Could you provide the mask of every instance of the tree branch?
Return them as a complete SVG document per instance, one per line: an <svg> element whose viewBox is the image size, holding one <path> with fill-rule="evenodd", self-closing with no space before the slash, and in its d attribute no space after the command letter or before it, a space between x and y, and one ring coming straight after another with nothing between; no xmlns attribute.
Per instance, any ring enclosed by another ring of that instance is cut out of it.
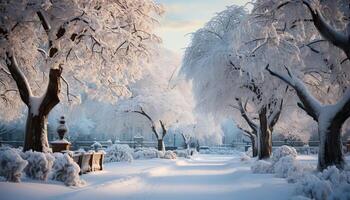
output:
<svg viewBox="0 0 350 200"><path fill-rule="evenodd" d="M159 137L159 136L155 126L155 124L152 118L144 111L142 107L140 107L140 111L134 110L136 111L124 111L126 112L130 112L137 113L144 116L145 117L151 122L151 127L152 131L155 135L158 141Z"/></svg>
<svg viewBox="0 0 350 200"><path fill-rule="evenodd" d="M312 16L313 22L315 26L321 35L327 40L331 42L331 43L344 51L348 58L350 58L350 35L346 35L336 30L328 24L321 13L319 9L313 9L309 1L305 0L303 0L303 4L306 5Z"/></svg>
<svg viewBox="0 0 350 200"><path fill-rule="evenodd" d="M39 109L45 115L49 114L52 108L60 102L59 95L61 87L61 83L60 80L62 72L63 69L61 65L57 68L51 68L50 70L49 77L49 81L47 89Z"/></svg>
<svg viewBox="0 0 350 200"><path fill-rule="evenodd" d="M345 122L350 116L350 88L348 89L347 89L343 95L342 99L336 104L334 106L341 112L338 112L336 118L338 117L343 122Z"/></svg>
<svg viewBox="0 0 350 200"><path fill-rule="evenodd" d="M242 100L240 98L236 98L237 104L238 102L238 107L242 117L243 117L248 124L250 128L254 131L257 131L258 129L258 125L253 122L249 117L247 114L247 113L244 107L243 108Z"/></svg>
<svg viewBox="0 0 350 200"><path fill-rule="evenodd" d="M162 130L162 140L164 138L167 133L167 131L164 123L160 120L159 120Z"/></svg>
<svg viewBox="0 0 350 200"><path fill-rule="evenodd" d="M269 128L272 130L275 125L279 119L282 112L283 104L283 99L281 99L280 102L279 106L277 110L278 111L273 112L272 115L269 116L268 120Z"/></svg>
<svg viewBox="0 0 350 200"><path fill-rule="evenodd" d="M7 52L6 53L6 64L8 68L11 75L15 81L19 91L22 101L28 106L29 106L30 102L29 100L32 95L31 89L29 85L28 81L25 76L22 72L19 67L16 59L14 55L11 54L13 53Z"/></svg>
<svg viewBox="0 0 350 200"><path fill-rule="evenodd" d="M320 102L312 96L312 95L307 89L301 80L294 76L291 72L287 67L284 68L288 71L288 76L286 76L280 73L273 71L269 68L268 64L265 69L273 76L274 76L280 79L292 87L293 87L297 94L300 100L303 105L304 110L307 110L307 114L308 114L316 121L318 121L318 117L322 106Z"/></svg>

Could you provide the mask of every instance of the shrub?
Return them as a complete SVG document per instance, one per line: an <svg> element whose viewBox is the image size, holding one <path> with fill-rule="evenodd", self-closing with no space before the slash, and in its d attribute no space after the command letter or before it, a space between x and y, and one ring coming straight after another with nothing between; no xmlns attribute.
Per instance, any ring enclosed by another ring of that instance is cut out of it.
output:
<svg viewBox="0 0 350 200"><path fill-rule="evenodd" d="M132 162L133 160L133 149L131 149L128 145L124 144L114 144L106 149L106 153L104 161L105 163L112 162Z"/></svg>
<svg viewBox="0 0 350 200"><path fill-rule="evenodd" d="M251 167L251 171L254 173L260 174L271 173L272 173L272 163L269 162L264 160L258 160L254 162Z"/></svg>
<svg viewBox="0 0 350 200"><path fill-rule="evenodd" d="M6 147L4 148L0 148L0 176L1 176L5 177L6 181L16 182L20 182L20 180L22 173L23 169L25 168L28 163L28 162L24 160L16 150Z"/></svg>
<svg viewBox="0 0 350 200"><path fill-rule="evenodd" d="M295 148L288 146L284 145L276 149L273 153L272 160L274 163L278 162L280 158L287 156L293 156L291 157L296 158L297 154L297 152Z"/></svg>
<svg viewBox="0 0 350 200"><path fill-rule="evenodd" d="M175 150L174 153L175 153L177 157L189 158L190 156L188 150Z"/></svg>
<svg viewBox="0 0 350 200"><path fill-rule="evenodd" d="M164 154L163 158L166 159L176 159L177 157L177 156L174 152L170 151L166 151Z"/></svg>
<svg viewBox="0 0 350 200"><path fill-rule="evenodd" d="M242 162L251 160L251 157L244 153L242 153L240 158L240 162L241 160Z"/></svg>
<svg viewBox="0 0 350 200"><path fill-rule="evenodd" d="M330 194L332 190L331 187L330 182L319 179L317 176L310 174L306 174L296 185L296 193L312 199L321 200L327 199L328 195Z"/></svg>
<svg viewBox="0 0 350 200"><path fill-rule="evenodd" d="M35 179L43 180L47 180L49 172L50 172L54 161L54 157L51 154L47 153L36 152L30 151L26 151L23 155L23 159L25 159L28 163L29 164L25 167L24 171L28 177Z"/></svg>
<svg viewBox="0 0 350 200"><path fill-rule="evenodd" d="M286 178L292 175L292 173L294 173L298 171L298 167L294 157L290 155L289 155L279 159L274 165L273 170L276 176L277 177L282 178Z"/></svg>
<svg viewBox="0 0 350 200"><path fill-rule="evenodd" d="M148 159L159 158L163 156L157 149L153 148L138 148L138 150L137 148L133 154L133 158L136 159Z"/></svg>
<svg viewBox="0 0 350 200"><path fill-rule="evenodd" d="M65 185L70 186L80 186L84 184L84 181L81 180L79 175L80 169L80 168L68 154L55 153L54 155L55 159L51 176L52 179L55 180L64 182Z"/></svg>

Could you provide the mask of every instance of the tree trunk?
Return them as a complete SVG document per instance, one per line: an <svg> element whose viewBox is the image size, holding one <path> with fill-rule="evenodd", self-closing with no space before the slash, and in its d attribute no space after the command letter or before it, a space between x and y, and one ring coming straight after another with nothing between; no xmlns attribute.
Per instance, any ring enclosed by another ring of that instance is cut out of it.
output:
<svg viewBox="0 0 350 200"><path fill-rule="evenodd" d="M49 83L45 94L40 102L34 102L40 100L39 98L29 97L29 103L27 104L28 108L28 115L26 125L26 134L25 138L23 151L31 150L41 152L49 152L50 150L48 142L47 133L47 122L48 116L50 112L60 101L59 97L60 89L60 79L62 71L62 67L55 69L51 69L49 75ZM36 108L38 110L32 110ZM40 105L33 105L38 104Z"/></svg>
<svg viewBox="0 0 350 200"><path fill-rule="evenodd" d="M37 97L33 96L30 86L27 79L19 67L16 59L12 51L7 51L6 55L8 59L6 59L6 64L16 84L22 100L28 107L28 115L26 125L24 146L23 151L31 150L36 151L42 152L46 152L50 150L47 137L47 120L49 113L60 101L59 97L60 89L60 80L63 68L59 64L58 68L51 68L49 74L49 82L45 94L41 97Z"/></svg>
<svg viewBox="0 0 350 200"><path fill-rule="evenodd" d="M251 136L250 139L251 139L252 147L252 156L255 157L258 155L257 141L256 140L255 136Z"/></svg>
<svg viewBox="0 0 350 200"><path fill-rule="evenodd" d="M267 116L267 108L265 107L263 107L259 113L260 129L258 133L258 137L259 143L258 147L259 149L258 154L258 158L261 159L266 159L270 158L272 151L272 138L271 131L269 128Z"/></svg>
<svg viewBox="0 0 350 200"><path fill-rule="evenodd" d="M163 139L158 139L158 150L161 151L165 151L165 147Z"/></svg>
<svg viewBox="0 0 350 200"><path fill-rule="evenodd" d="M32 151L44 152L48 152L49 148L49 145L47 135L47 115L40 113L37 115L33 115L33 114L29 108L26 125L26 132L23 151L34 150Z"/></svg>
<svg viewBox="0 0 350 200"><path fill-rule="evenodd" d="M327 168L328 166L332 166L335 165L338 169L343 169L345 163L342 150L341 136L341 132L342 122L341 122L337 120L332 120L329 124L328 126L324 124L320 124L326 122L323 120L319 120L318 128L320 137L320 141L318 159L318 168L319 170L323 170Z"/></svg>

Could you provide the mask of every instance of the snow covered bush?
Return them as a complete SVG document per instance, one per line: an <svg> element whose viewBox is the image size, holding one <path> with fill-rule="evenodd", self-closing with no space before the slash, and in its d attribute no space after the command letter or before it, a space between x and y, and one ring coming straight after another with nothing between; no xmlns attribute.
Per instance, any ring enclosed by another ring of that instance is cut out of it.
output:
<svg viewBox="0 0 350 200"><path fill-rule="evenodd" d="M342 185L334 189L334 191L330 194L329 199L330 200L349 200L350 198L350 185L348 184L344 185Z"/></svg>
<svg viewBox="0 0 350 200"><path fill-rule="evenodd" d="M289 155L293 157L294 158L296 158L297 154L297 152L295 148L285 145L282 146L276 149L273 153L272 157L272 161L275 163L279 161L281 157L289 156Z"/></svg>
<svg viewBox="0 0 350 200"><path fill-rule="evenodd" d="M264 160L258 160L254 162L251 166L251 171L254 173L261 174L272 173L273 167L272 163L269 162Z"/></svg>
<svg viewBox="0 0 350 200"><path fill-rule="evenodd" d="M296 185L296 193L312 199L319 200L323 200L327 199L327 198L331 191L332 191L330 182L322 180L319 179L316 175L310 174L306 174Z"/></svg>
<svg viewBox="0 0 350 200"><path fill-rule="evenodd" d="M133 149L131 149L128 145L124 144L114 144L106 149L105 152L106 152L104 161L105 163L114 162L132 162L133 160Z"/></svg>
<svg viewBox="0 0 350 200"><path fill-rule="evenodd" d="M26 151L22 156L28 163L29 164L25 167L24 171L29 178L43 180L47 180L49 173L51 170L54 161L54 157L51 154L47 153L28 151Z"/></svg>
<svg viewBox="0 0 350 200"><path fill-rule="evenodd" d="M23 159L17 151L11 148L6 147L4 148L0 148L0 176L1 176L5 177L6 181L16 182L20 182L20 180L22 173L23 169L25 168L28 163L28 162Z"/></svg>
<svg viewBox="0 0 350 200"><path fill-rule="evenodd" d="M54 155L55 159L51 176L52 179L55 180L64 182L65 185L70 186L80 186L84 184L84 181L80 179L79 172L80 172L80 168L78 164L74 162L74 161L68 154L56 153Z"/></svg>
<svg viewBox="0 0 350 200"><path fill-rule="evenodd" d="M190 156L187 150L175 150L174 153L175 153L177 157L189 158Z"/></svg>
<svg viewBox="0 0 350 200"><path fill-rule="evenodd" d="M332 185L336 186L335 187L346 184L350 184L350 171L341 171L337 168L335 166L331 166L326 169L321 173L319 173L319 177L322 179L330 181Z"/></svg>
<svg viewBox="0 0 350 200"><path fill-rule="evenodd" d="M234 154L232 155L239 153L239 151L237 151L237 150L230 147L211 147L208 149L200 149L199 153L202 154L213 154L226 155L230 155Z"/></svg>
<svg viewBox="0 0 350 200"><path fill-rule="evenodd" d="M344 170L340 170L334 166L331 166L323 171L316 174L307 173L303 173L303 175L298 178L296 182L297 187L296 188L296 193L298 194L312 199L321 200L325 199L340 200L350 199L350 171Z"/></svg>
<svg viewBox="0 0 350 200"><path fill-rule="evenodd" d="M157 149L153 148L139 148L134 150L136 151L133 154L133 158L136 159L149 159L158 158L162 157L161 152L160 153Z"/></svg>
<svg viewBox="0 0 350 200"><path fill-rule="evenodd" d="M240 161L245 162L243 161L248 161L252 158L251 157L244 153L243 152L240 158Z"/></svg>
<svg viewBox="0 0 350 200"><path fill-rule="evenodd" d="M276 177L282 178L286 178L290 176L294 173L296 173L299 169L296 161L294 157L290 155L289 155L279 159L273 166L273 172L274 172Z"/></svg>
<svg viewBox="0 0 350 200"><path fill-rule="evenodd" d="M253 157L253 152L252 147L249 147L245 153L247 156L252 157Z"/></svg>
<svg viewBox="0 0 350 200"><path fill-rule="evenodd" d="M170 151L167 151L163 154L165 155L161 158L168 159L176 159L177 157L177 156L174 152Z"/></svg>

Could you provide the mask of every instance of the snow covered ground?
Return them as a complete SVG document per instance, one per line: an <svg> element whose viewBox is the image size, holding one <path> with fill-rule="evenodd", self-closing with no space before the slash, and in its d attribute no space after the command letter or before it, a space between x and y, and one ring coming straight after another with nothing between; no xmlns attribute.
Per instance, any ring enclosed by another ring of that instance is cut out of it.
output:
<svg viewBox="0 0 350 200"><path fill-rule="evenodd" d="M288 184L285 179L276 178L271 174L252 174L249 163L240 161L240 155L205 155L199 154L189 159L178 158L177 160L156 159L144 160L136 160L131 163L109 163L105 165L104 171L87 174L81 177L87 182L85 186L77 188L67 187L59 182L52 181L46 182L34 181L30 179L25 179L20 183L0 182L0 199L9 200L20 200L37 199L53 200L62 199L66 200L75 199L93 200L100 199L150 199L154 200L159 199L199 199L203 200L208 199L218 199L222 200L229 199L280 199L278 200L288 199L293 196L294 188L294 184ZM314 159L314 157L303 157L304 160Z"/></svg>

